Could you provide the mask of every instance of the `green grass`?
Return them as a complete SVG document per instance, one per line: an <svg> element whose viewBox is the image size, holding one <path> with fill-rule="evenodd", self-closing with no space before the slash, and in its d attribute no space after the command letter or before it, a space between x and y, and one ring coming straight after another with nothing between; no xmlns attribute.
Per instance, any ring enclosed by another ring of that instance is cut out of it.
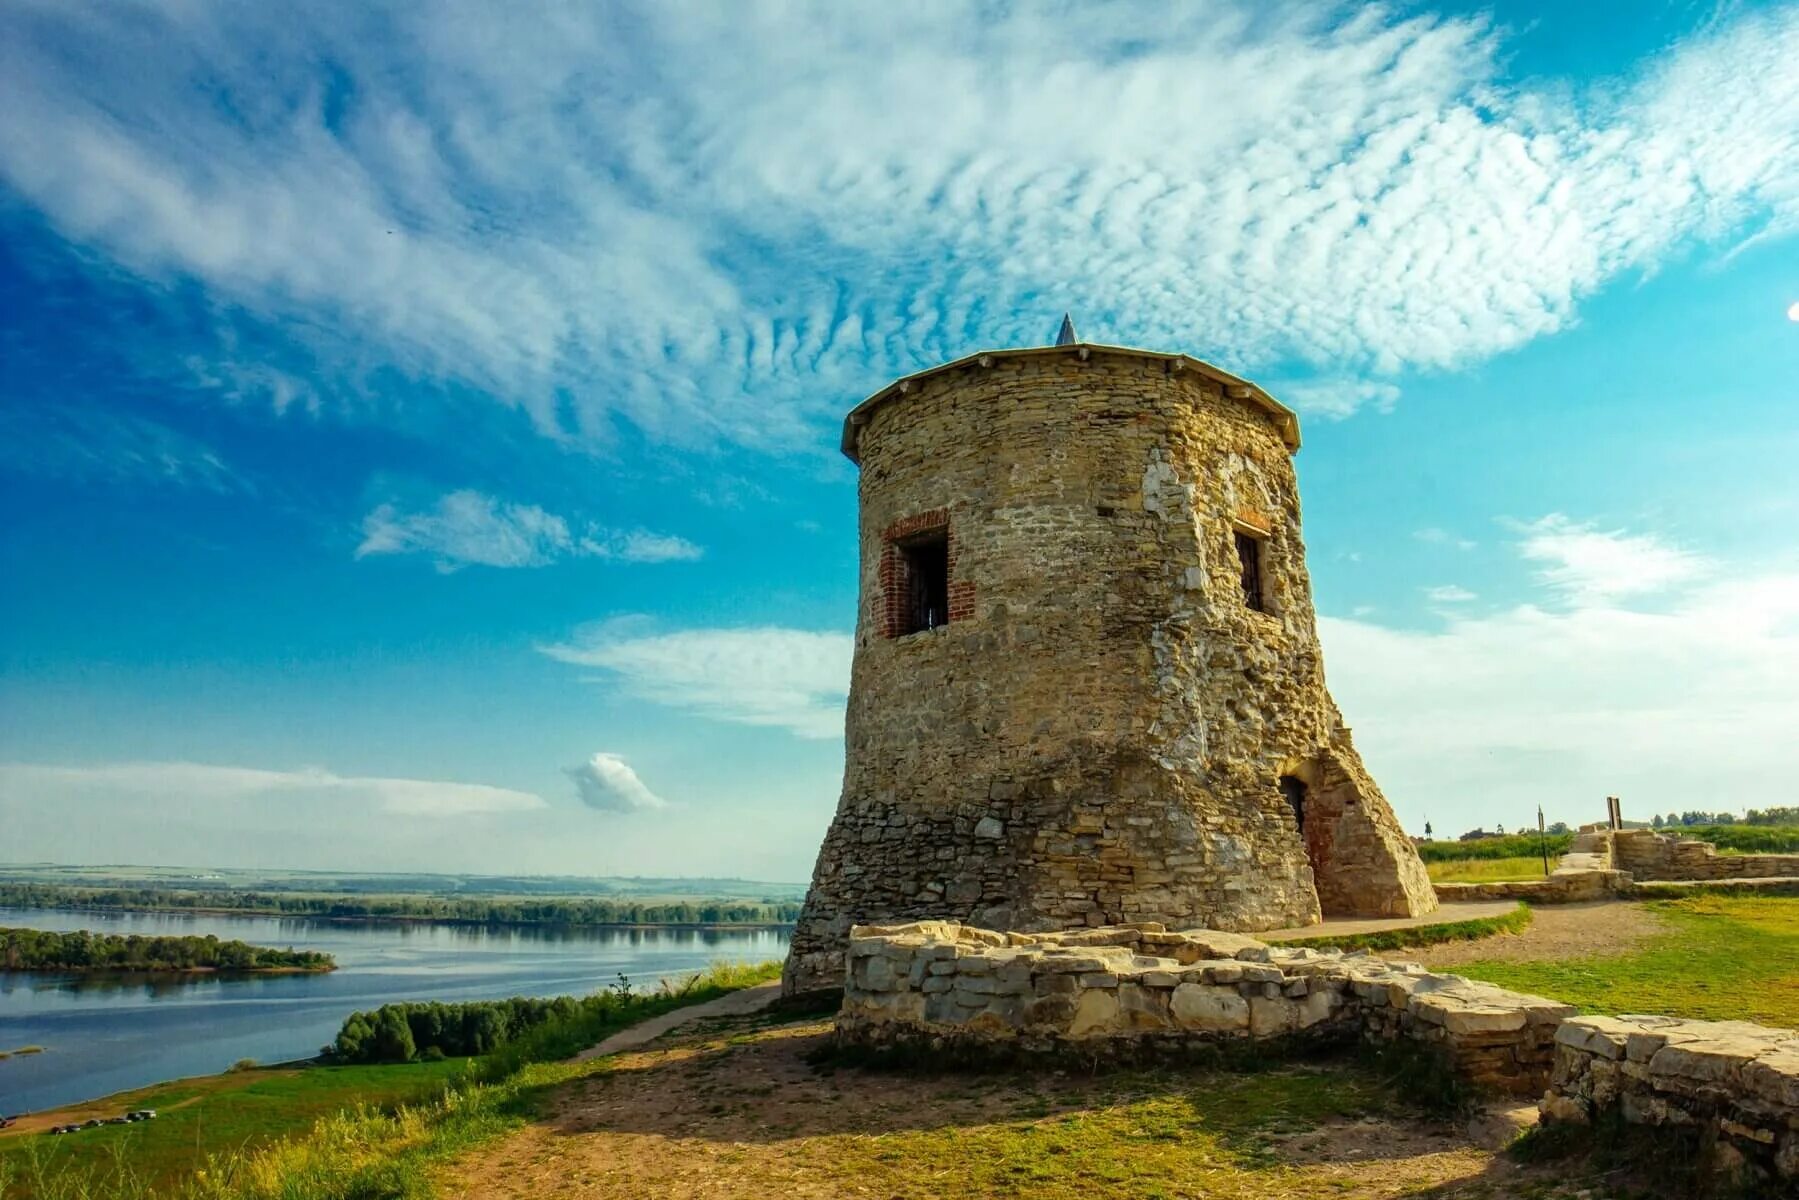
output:
<svg viewBox="0 0 1799 1200"><path fill-rule="evenodd" d="M62 1137L26 1133L0 1138L0 1173L10 1166L20 1174L79 1175L124 1155L137 1177L149 1186L165 1186L189 1175L212 1154L250 1150L286 1136L304 1133L321 1117L352 1105L385 1106L428 1099L470 1068L468 1060L344 1067L262 1068L169 1083L125 1093L73 1109L68 1120L113 1116L137 1109L154 1108L160 1115L153 1121L122 1126L105 1126ZM16 1187L0 1191L6 1200L34 1194Z"/></svg>
<svg viewBox="0 0 1799 1200"><path fill-rule="evenodd" d="M1546 875L1542 858L1534 855L1527 857L1436 859L1426 863L1427 871L1432 882L1464 882L1468 883L1501 882L1541 879ZM1552 870L1556 864L1557 856L1552 855L1549 861Z"/></svg>
<svg viewBox="0 0 1799 1200"><path fill-rule="evenodd" d="M1547 996L1596 1012L1666 1014L1713 1020L1737 1019L1784 1027L1799 1027L1799 899L1779 897L1702 895L1652 903L1652 909L1666 917L1671 927L1637 952L1622 955L1546 961L1478 961L1455 966L1455 972L1517 990Z"/></svg>
<svg viewBox="0 0 1799 1200"><path fill-rule="evenodd" d="M107 1106L157 1108L160 1118L146 1124L100 1128L61 1138L27 1135L0 1140L0 1200L143 1200L164 1196L192 1200L395 1200L432 1195L428 1172L437 1161L520 1125L536 1108L543 1091L593 1067L562 1060L629 1024L778 976L778 962L755 966L719 965L679 984L637 996L624 1008L541 1027L482 1058L386 1065L243 1072L177 1082L111 1099ZM256 1095L263 1074L278 1084Z"/></svg>
<svg viewBox="0 0 1799 1200"><path fill-rule="evenodd" d="M1512 911L1498 916L1369 933L1283 940L1280 946L1324 949L1384 951L1426 946L1456 941L1476 940L1504 933L1519 933L1530 924L1532 914L1528 906L1520 902Z"/></svg>

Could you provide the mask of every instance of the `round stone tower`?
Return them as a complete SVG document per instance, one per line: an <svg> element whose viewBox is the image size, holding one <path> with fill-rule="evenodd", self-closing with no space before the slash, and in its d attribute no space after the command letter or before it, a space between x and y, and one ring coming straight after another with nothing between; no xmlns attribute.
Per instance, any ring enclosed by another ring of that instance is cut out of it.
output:
<svg viewBox="0 0 1799 1200"><path fill-rule="evenodd" d="M1322 914L1419 915L1436 905L1423 865L1361 761L1325 685L1290 456L1300 443L1296 416L1250 383L1187 356L1070 342L1065 345L979 354L894 382L855 408L845 422L842 450L860 465L860 594L841 801L821 849L786 968L787 991L837 986L849 925L931 917L1021 932L1155 919L1177 928L1257 930L1315 923Z"/></svg>

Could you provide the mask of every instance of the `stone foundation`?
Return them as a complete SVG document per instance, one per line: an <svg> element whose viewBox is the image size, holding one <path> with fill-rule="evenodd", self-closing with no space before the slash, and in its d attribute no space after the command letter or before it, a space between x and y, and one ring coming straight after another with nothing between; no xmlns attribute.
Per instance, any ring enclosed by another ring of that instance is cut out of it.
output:
<svg viewBox="0 0 1799 1200"><path fill-rule="evenodd" d="M1072 1057L1084 1060L1170 1055L1235 1043L1276 1042L1288 1045L1409 1040L1438 1049L1459 1073L1486 1088L1514 1095L1539 1097L1549 1082L1555 1026L1575 1011L1571 1006L1369 956L1265 945L1247 936L1209 931L1169 932L1154 923L1057 934L994 933L945 921L858 928L852 931L844 1002L836 1024L841 1040L872 1047L912 1046L965 1058L989 1054Z"/></svg>
<svg viewBox="0 0 1799 1200"><path fill-rule="evenodd" d="M1634 1125L1693 1130L1719 1173L1745 1175L1752 1181L1776 1179L1799 1195L1799 1033L1740 1022L1685 1021L1666 1017L1580 1017L1564 1021L1555 1035L1556 1049L1551 1088L1540 1104L1545 1123L1585 1123L1609 1117Z"/></svg>

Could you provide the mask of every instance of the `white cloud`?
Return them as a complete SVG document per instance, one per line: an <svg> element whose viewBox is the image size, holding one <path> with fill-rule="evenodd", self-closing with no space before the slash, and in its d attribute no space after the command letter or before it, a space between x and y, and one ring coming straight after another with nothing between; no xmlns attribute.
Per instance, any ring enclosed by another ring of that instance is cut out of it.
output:
<svg viewBox="0 0 1799 1200"><path fill-rule="evenodd" d="M1378 8L1222 3L1177 10L1126 0L1069 7L707 5L279 7L167 1L128 7L72 2L0 7L0 180L71 239L154 281L201 281L221 304L300 338L314 377L354 394L376 368L493 393L560 439L605 440L622 417L659 440L793 442L883 376L982 345L1044 342L1067 296L1089 337L1187 349L1247 370L1296 364L1353 376L1467 364L1568 325L1581 299L1628 272L1651 270L1699 239L1788 236L1799 216L1799 8L1740 12L1581 94L1557 80L1508 82L1506 36L1487 22ZM1296 399L1326 414L1392 400L1392 383L1300 384Z"/></svg>
<svg viewBox="0 0 1799 1200"><path fill-rule="evenodd" d="M1415 531L1413 535L1416 540L1435 545L1448 545L1464 551L1474 549L1477 543L1473 540L1458 536L1438 527L1427 527Z"/></svg>
<svg viewBox="0 0 1799 1200"><path fill-rule="evenodd" d="M130 762L87 766L68 766L15 763L0 764L0 793L27 799L44 789L66 789L158 799L247 803L272 799L347 802L397 815L440 817L514 812L545 807L545 800L533 794L485 785L398 778L341 776L319 768L285 771L180 762Z"/></svg>
<svg viewBox="0 0 1799 1200"><path fill-rule="evenodd" d="M1631 596L1661 592L1697 579L1708 571L1710 564L1700 556L1667 544L1654 536L1600 530L1590 523L1578 523L1557 512L1524 527L1519 550L1527 559L1546 564L1538 573L1539 579L1564 593L1575 604L1590 604Z"/></svg>
<svg viewBox="0 0 1799 1200"><path fill-rule="evenodd" d="M1446 603L1461 603L1478 599L1477 594L1458 585L1451 584L1428 587L1424 589L1426 597L1433 602Z"/></svg>
<svg viewBox="0 0 1799 1200"><path fill-rule="evenodd" d="M1541 800L1554 818L1600 819L1606 794L1623 796L1628 815L1692 808L1739 810L1767 802L1770 788L1799 772L1799 688L1799 574L1730 572L1719 566L1697 579L1684 567L1636 572L1631 588L1592 587L1581 574L1544 579L1551 591L1577 599L1551 608L1529 603L1484 615L1447 615L1438 630L1401 630L1362 619L1321 618L1332 688L1383 788L1415 825L1428 814L1440 828L1527 819ZM1615 533L1597 536L1637 549L1621 561L1610 548L1572 562L1603 561L1628 572L1630 562L1668 562L1642 545L1662 546L1653 536ZM1525 547L1544 535L1541 521L1525 529ZM1548 529L1583 528L1558 517ZM1672 595L1649 589L1682 583Z"/></svg>
<svg viewBox="0 0 1799 1200"><path fill-rule="evenodd" d="M667 802L649 789L622 756L608 752L597 752L583 765L566 769L565 773L573 780L582 803L597 811L625 813L665 808Z"/></svg>
<svg viewBox="0 0 1799 1200"><path fill-rule="evenodd" d="M1401 394L1397 386L1384 382L1341 379L1275 384L1274 390L1281 400L1302 414L1333 420L1344 419L1371 405L1379 413L1391 413Z"/></svg>
<svg viewBox="0 0 1799 1200"><path fill-rule="evenodd" d="M356 558L385 554L420 553L433 556L440 571L450 572L471 564L498 567L538 567L565 557L596 557L636 563L691 561L701 557L702 549L682 538L643 531L621 532L590 528L577 539L565 519L536 506L507 502L468 489L445 494L431 510L403 514L393 503L380 505L365 516Z"/></svg>
<svg viewBox="0 0 1799 1200"><path fill-rule="evenodd" d="M665 633L649 632L641 618L621 618L586 629L569 643L541 647L542 652L560 661L605 670L632 695L715 719L744 724L783 728L804 738L841 738L853 646L851 635L771 627L736 629L697 629Z"/></svg>

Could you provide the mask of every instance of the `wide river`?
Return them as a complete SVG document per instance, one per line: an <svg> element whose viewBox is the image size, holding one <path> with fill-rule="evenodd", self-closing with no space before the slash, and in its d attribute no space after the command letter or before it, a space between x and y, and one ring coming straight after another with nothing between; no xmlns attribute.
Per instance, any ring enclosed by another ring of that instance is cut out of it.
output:
<svg viewBox="0 0 1799 1200"><path fill-rule="evenodd" d="M259 945L330 952L339 968L331 973L230 978L151 976L105 977L0 971L0 1052L40 1044L46 1052L0 1060L0 1115L34 1111L180 1077L217 1072L244 1058L271 1063L312 1056L333 1037L347 1013L399 1000L462 1000L582 994L613 984L621 973L640 989L720 960L758 962L784 956L787 930L730 931L480 927L169 914L112 914L0 908L0 926L153 935L215 935Z"/></svg>

